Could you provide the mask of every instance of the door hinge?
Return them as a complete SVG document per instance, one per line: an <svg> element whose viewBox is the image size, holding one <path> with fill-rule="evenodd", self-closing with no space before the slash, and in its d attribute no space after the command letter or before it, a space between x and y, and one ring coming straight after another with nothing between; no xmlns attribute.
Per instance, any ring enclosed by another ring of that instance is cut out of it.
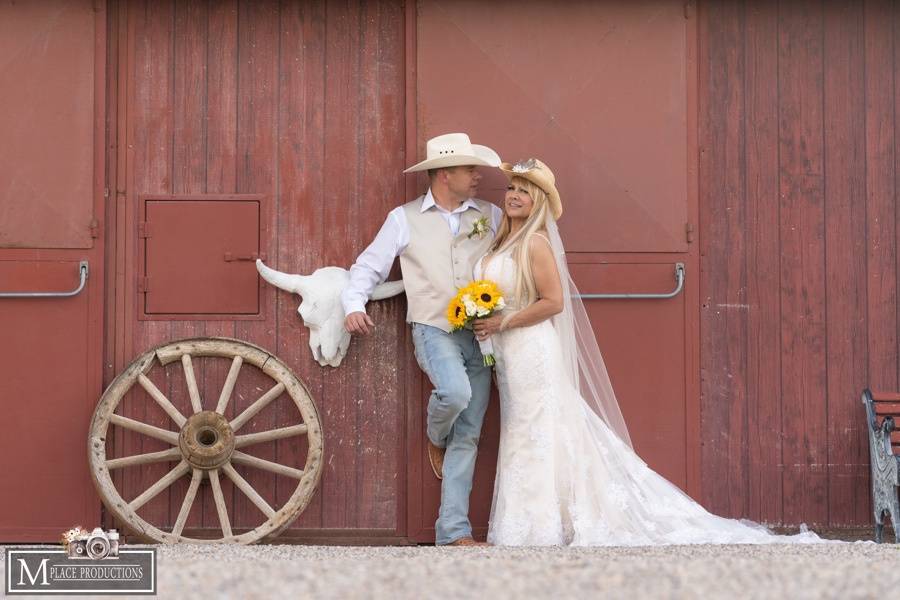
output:
<svg viewBox="0 0 900 600"><path fill-rule="evenodd" d="M91 237L95 239L99 237L99 233L100 227L99 221L95 218L90 221L89 228Z"/></svg>
<svg viewBox="0 0 900 600"><path fill-rule="evenodd" d="M140 222L139 225L138 238L151 238L151 226L150 222Z"/></svg>
<svg viewBox="0 0 900 600"><path fill-rule="evenodd" d="M685 225L686 239L687 243L693 243L694 239L694 227L692 223L688 223Z"/></svg>
<svg viewBox="0 0 900 600"><path fill-rule="evenodd" d="M142 277L144 278L139 278L138 283L138 293L145 293L149 292L150 278L148 277Z"/></svg>

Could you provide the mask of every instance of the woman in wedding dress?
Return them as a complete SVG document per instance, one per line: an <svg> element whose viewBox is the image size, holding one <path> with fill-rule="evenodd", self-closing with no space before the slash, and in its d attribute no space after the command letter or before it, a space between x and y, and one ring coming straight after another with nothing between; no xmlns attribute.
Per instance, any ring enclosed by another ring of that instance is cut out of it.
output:
<svg viewBox="0 0 900 600"><path fill-rule="evenodd" d="M552 171L539 160L529 159L513 165L506 163L500 167L511 181L505 196L504 219L490 250L475 267L475 278L495 280L503 291L508 307L497 315L476 321L475 330L480 339L492 338L501 406L500 444L488 542L499 545L637 545L712 543L820 542L820 538L808 532L793 536L777 536L753 522L727 519L712 514L650 468L634 452L587 315L569 275L556 222L563 210Z"/></svg>

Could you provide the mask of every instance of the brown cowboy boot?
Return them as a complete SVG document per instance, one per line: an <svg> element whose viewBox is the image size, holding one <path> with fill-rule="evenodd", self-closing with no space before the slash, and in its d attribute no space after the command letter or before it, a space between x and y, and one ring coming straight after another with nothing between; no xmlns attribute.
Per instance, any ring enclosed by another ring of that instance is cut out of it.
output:
<svg viewBox="0 0 900 600"><path fill-rule="evenodd" d="M437 479L442 480L442 471L445 452L445 448L440 448L435 445L429 440L427 440L427 452L430 464Z"/></svg>
<svg viewBox="0 0 900 600"><path fill-rule="evenodd" d="M471 537L462 537L446 545L449 546L464 547L477 547L490 546L491 544L485 542L477 541Z"/></svg>

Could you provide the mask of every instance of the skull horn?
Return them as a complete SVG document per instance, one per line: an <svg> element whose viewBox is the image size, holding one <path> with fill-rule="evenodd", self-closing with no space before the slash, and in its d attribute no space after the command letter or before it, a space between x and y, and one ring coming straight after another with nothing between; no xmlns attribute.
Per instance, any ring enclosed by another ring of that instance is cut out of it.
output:
<svg viewBox="0 0 900 600"><path fill-rule="evenodd" d="M373 290L371 298L373 300L380 300L392 297L404 292L404 284L402 280L385 282L379 285Z"/></svg>
<svg viewBox="0 0 900 600"><path fill-rule="evenodd" d="M308 277L300 275L284 273L267 267L261 260L257 259L256 264L257 269L261 277L269 283L277 287L286 291L304 296L308 290Z"/></svg>

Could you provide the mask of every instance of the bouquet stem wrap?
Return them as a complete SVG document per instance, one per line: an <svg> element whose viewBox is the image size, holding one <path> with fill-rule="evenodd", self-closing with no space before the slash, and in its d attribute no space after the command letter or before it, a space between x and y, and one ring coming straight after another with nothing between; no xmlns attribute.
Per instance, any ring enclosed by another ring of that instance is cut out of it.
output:
<svg viewBox="0 0 900 600"><path fill-rule="evenodd" d="M490 337L483 340L477 340L483 357L483 362L484 366L492 366L496 363L492 341Z"/></svg>

